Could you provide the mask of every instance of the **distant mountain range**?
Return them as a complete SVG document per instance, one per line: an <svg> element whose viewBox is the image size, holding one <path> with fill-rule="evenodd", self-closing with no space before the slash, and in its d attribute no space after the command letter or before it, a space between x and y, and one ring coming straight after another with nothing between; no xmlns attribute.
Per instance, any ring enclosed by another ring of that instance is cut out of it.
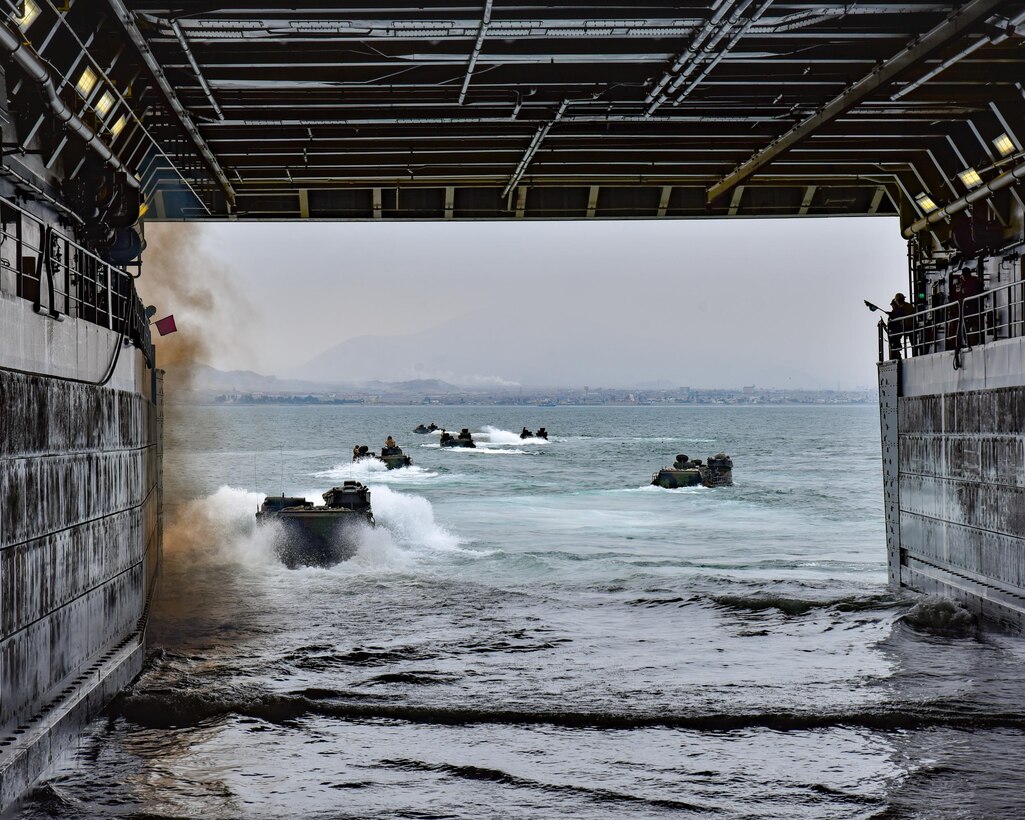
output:
<svg viewBox="0 0 1025 820"><path fill-rule="evenodd" d="M809 372L777 364L778 351L756 342L726 316L698 312L682 317L654 316L647 334L631 332L613 318L575 311L573 304L526 302L466 315L418 333L354 337L340 343L276 378L247 370L225 372L197 364L189 373L168 374L182 388L210 392L290 392L364 391L375 394L410 393L492 392L522 388L611 387L625 389L674 389L680 387L739 387L746 384L774 387L820 389L834 387Z"/></svg>
<svg viewBox="0 0 1025 820"><path fill-rule="evenodd" d="M484 311L460 317L428 330L412 334L360 336L341 342L284 375L303 381L360 383L369 381L402 382L417 379L436 379L461 388L495 388L578 386L610 386L628 388L651 384L670 389L680 386L737 386L754 383L773 386L829 387L811 374L772 363L772 351L759 348L737 352L742 347L728 321L700 315L689 320L657 319L646 336L625 331L612 319L574 312L574 305L526 304L522 308L503 306L502 311Z"/></svg>
<svg viewBox="0 0 1025 820"><path fill-rule="evenodd" d="M166 379L173 388L214 393L229 393L233 392L250 393L321 393L334 390L351 392L362 391L373 393L450 393L460 389L455 385L434 379L419 379L393 383L374 380L363 382L328 382L298 379L284 379L271 375L263 375L250 370L223 371L206 364L197 363L184 367L169 368Z"/></svg>

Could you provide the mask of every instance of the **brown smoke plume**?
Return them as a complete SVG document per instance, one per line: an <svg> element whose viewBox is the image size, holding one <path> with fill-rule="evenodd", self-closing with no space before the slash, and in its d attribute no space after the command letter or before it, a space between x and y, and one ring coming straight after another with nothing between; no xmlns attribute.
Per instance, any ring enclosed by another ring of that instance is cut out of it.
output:
<svg viewBox="0 0 1025 820"><path fill-rule="evenodd" d="M196 364L209 364L215 353L236 351L245 343L238 333L245 323L235 321L235 316L245 308L243 300L224 265L203 245L205 227L194 223L148 223L145 227L147 246L143 256L142 276L137 285L143 301L158 308L154 319L174 314L178 331L165 337L154 334L158 366L167 370L167 384L178 390L189 390Z"/></svg>

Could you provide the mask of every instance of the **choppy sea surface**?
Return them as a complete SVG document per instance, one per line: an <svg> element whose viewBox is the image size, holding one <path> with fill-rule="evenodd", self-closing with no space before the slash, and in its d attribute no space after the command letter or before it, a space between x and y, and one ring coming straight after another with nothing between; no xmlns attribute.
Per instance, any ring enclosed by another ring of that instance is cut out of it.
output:
<svg viewBox="0 0 1025 820"><path fill-rule="evenodd" d="M150 624L152 651L143 673L24 802L23 818L166 817L480 818L485 817L989 818L1025 816L1025 646L1017 639L965 626L940 605L886 587L877 409L873 407L220 407L167 407L165 566ZM356 558L329 569L288 570L275 559L268 531L255 529L254 512L265 493L318 496L347 477L369 484L378 526L364 535ZM734 456L735 487L670 491L648 486L652 472L681 452L701 459L722 450ZM414 467L389 472L380 464L349 463L354 443L378 448L391 433L413 458ZM474 431L477 450L442 450L436 436L413 435L414 425L431 422ZM523 426L547 426L551 440L518 439Z"/></svg>

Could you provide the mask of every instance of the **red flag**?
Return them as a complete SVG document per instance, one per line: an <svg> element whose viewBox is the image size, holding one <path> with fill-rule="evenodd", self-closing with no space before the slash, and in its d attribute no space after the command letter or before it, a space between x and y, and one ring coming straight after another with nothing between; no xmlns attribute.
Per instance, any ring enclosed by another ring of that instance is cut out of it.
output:
<svg viewBox="0 0 1025 820"><path fill-rule="evenodd" d="M173 314L154 322L160 336L164 336L173 333L177 330Z"/></svg>

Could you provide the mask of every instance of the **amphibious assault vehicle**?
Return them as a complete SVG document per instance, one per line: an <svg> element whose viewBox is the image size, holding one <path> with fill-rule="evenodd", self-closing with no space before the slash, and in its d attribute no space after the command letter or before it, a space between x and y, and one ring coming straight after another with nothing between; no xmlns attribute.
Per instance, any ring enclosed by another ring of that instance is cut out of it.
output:
<svg viewBox="0 0 1025 820"><path fill-rule="evenodd" d="M709 457L704 464L699 460L689 460L685 454L679 454L672 467L662 468L653 475L651 484L668 489L697 486L714 487L731 486L733 461L724 452Z"/></svg>
<svg viewBox="0 0 1025 820"><path fill-rule="evenodd" d="M370 451L366 445L357 446L353 451L353 461L355 462L365 458L374 459L384 462L389 470L412 465L412 460L409 456L405 455L401 448L397 447L383 447L379 456L374 452Z"/></svg>
<svg viewBox="0 0 1025 820"><path fill-rule="evenodd" d="M300 566L331 566L352 557L358 549L360 532L365 527L376 526L371 506L369 489L360 482L348 480L341 486L333 488L323 494L324 506L317 506L301 497L267 496L256 514L257 524L275 522L282 528L274 544L275 555L291 570Z"/></svg>
<svg viewBox="0 0 1025 820"><path fill-rule="evenodd" d="M441 447L453 447L476 448L476 445L468 428L463 428L457 436L453 437L445 431L442 432L440 443Z"/></svg>

